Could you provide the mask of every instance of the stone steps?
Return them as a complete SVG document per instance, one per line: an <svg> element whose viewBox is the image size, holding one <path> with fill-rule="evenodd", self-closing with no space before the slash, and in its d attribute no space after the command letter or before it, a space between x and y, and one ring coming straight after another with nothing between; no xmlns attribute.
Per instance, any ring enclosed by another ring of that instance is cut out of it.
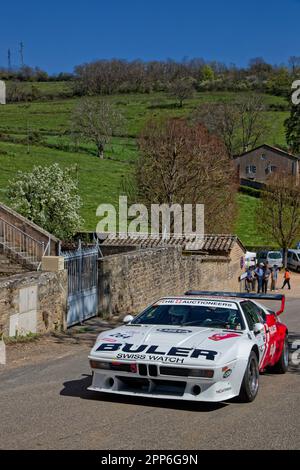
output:
<svg viewBox="0 0 300 470"><path fill-rule="evenodd" d="M39 262L37 262L31 254L21 250L17 250L12 243L7 242L3 245L3 239L4 238L0 237L0 249L4 250L6 254L6 261L7 259L16 264L23 265L21 266L26 266L28 269L35 270L38 268ZM1 258L0 261L1 263Z"/></svg>
<svg viewBox="0 0 300 470"><path fill-rule="evenodd" d="M6 274L9 275L30 270L34 270L35 271L38 267L39 263L34 260L31 255L25 252L20 252L16 253L12 251L6 246L4 247L0 245L0 249L5 250L4 252L0 253L0 275Z"/></svg>
<svg viewBox="0 0 300 470"><path fill-rule="evenodd" d="M16 274L28 271L28 268L25 267L23 263L13 259L8 255L10 254L0 253L0 277L7 277Z"/></svg>

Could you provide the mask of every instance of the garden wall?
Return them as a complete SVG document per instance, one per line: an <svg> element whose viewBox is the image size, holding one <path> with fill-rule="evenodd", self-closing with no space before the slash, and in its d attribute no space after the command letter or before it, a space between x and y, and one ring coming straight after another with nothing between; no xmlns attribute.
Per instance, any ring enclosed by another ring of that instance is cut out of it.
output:
<svg viewBox="0 0 300 470"><path fill-rule="evenodd" d="M239 277L242 272L240 262L244 253L240 246L236 243L231 251L230 256L217 256L183 255L181 248L167 247L139 250L132 252L114 255L105 257L99 261L99 312L111 315L118 315L122 316L128 313L135 314L160 297L168 295L183 294L187 289L239 291Z"/></svg>

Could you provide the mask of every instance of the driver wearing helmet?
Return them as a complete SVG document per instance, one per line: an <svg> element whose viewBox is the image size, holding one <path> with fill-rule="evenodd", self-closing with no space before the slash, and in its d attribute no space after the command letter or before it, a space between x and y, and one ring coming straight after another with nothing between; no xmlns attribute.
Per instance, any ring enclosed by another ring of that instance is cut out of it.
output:
<svg viewBox="0 0 300 470"><path fill-rule="evenodd" d="M175 305L171 306L168 312L170 321L170 324L175 325L180 325L186 322L189 314L190 308L189 306L179 305Z"/></svg>

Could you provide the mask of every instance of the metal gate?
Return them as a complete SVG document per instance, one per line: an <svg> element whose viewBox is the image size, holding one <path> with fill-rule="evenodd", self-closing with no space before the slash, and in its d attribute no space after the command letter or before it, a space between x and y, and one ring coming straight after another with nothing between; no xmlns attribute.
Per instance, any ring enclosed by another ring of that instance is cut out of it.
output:
<svg viewBox="0 0 300 470"><path fill-rule="evenodd" d="M69 327L75 324L80 323L87 319L97 315L98 303L98 246L90 248L81 248L80 245L77 251L68 251L62 253L65 259L65 267L68 273L68 299L67 322L67 326Z"/></svg>

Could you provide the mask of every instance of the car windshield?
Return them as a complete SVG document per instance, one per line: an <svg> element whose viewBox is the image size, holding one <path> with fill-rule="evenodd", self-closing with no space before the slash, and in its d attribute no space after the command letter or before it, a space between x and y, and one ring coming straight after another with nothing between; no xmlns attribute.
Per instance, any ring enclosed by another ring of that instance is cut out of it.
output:
<svg viewBox="0 0 300 470"><path fill-rule="evenodd" d="M280 252L269 252L268 257L271 259L278 259L282 258L282 256Z"/></svg>
<svg viewBox="0 0 300 470"><path fill-rule="evenodd" d="M224 302L228 307L224 306L218 306L218 304L222 304L223 302L203 302L203 305L186 305L185 303L177 304L173 300L172 304L161 302L149 307L132 321L131 324L162 325L187 326L212 327L240 330L244 328L244 324L240 313L236 304L229 302Z"/></svg>

